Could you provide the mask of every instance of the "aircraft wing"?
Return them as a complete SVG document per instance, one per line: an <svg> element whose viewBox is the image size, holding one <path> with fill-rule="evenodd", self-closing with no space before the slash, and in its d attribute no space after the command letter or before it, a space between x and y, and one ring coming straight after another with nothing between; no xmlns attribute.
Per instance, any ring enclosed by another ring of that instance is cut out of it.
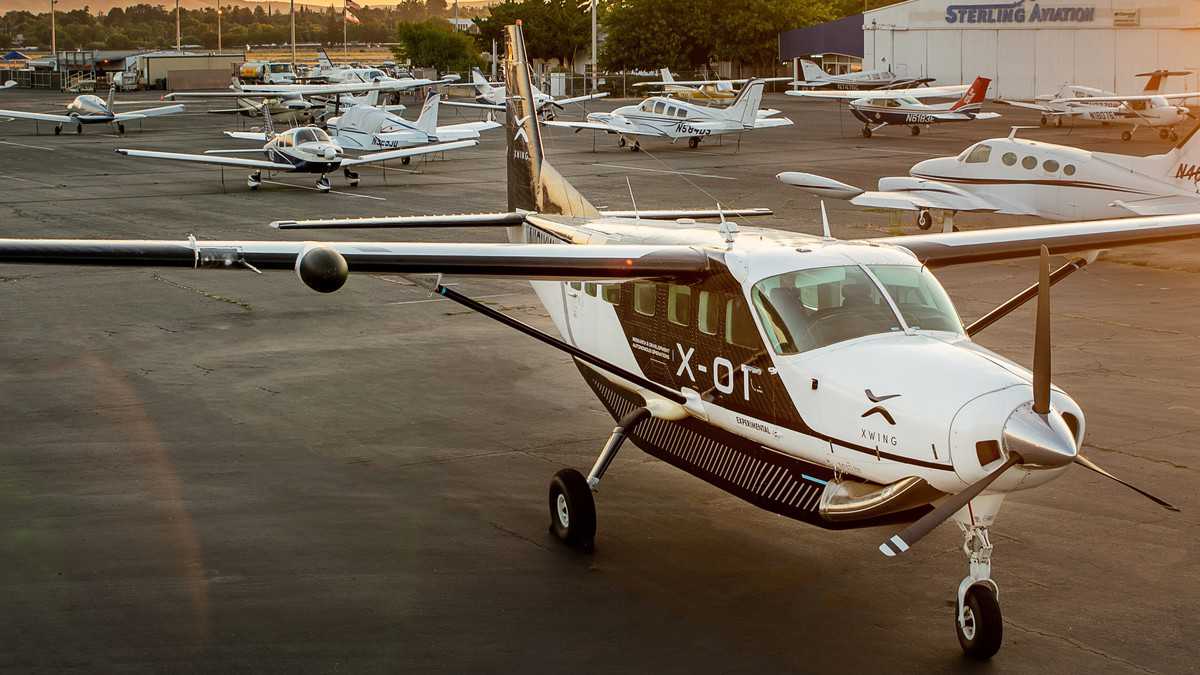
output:
<svg viewBox="0 0 1200 675"><path fill-rule="evenodd" d="M228 137L241 140L246 140L257 141L265 143L269 138L268 134L261 132L248 132L226 131L223 133Z"/></svg>
<svg viewBox="0 0 1200 675"><path fill-rule="evenodd" d="M1052 255L1102 250L1117 247L1156 243L1200 237L1200 214L1143 217L967 231L899 236L878 240L906 248L925 264L934 267L1036 256L1044 244Z"/></svg>
<svg viewBox="0 0 1200 675"><path fill-rule="evenodd" d="M222 91L196 92L172 92L164 95L162 99L166 101L182 99L234 98L257 99L278 99L301 98L301 94L297 93L279 92L272 93L252 92L237 90L224 90Z"/></svg>
<svg viewBox="0 0 1200 675"><path fill-rule="evenodd" d="M115 120L120 122L181 113L186 108L181 103L174 105L138 110L122 113L115 114Z"/></svg>
<svg viewBox="0 0 1200 675"><path fill-rule="evenodd" d="M986 112L970 113L951 111L942 112L928 113L929 116L942 121L955 121L980 120L993 119L1001 117L1000 113L990 112Z"/></svg>
<svg viewBox="0 0 1200 675"><path fill-rule="evenodd" d="M505 105L460 101L441 101L438 105L494 110L504 111L506 109Z"/></svg>
<svg viewBox="0 0 1200 675"><path fill-rule="evenodd" d="M242 95L262 96L281 95L297 95L308 96L362 93L374 91L403 91L419 87L433 85L435 81L427 79L404 79L402 80L383 80L375 82L346 83L327 85L243 85L241 89Z"/></svg>
<svg viewBox="0 0 1200 675"><path fill-rule="evenodd" d="M1123 208L1138 216L1155 216L1170 215L1200 212L1200 196L1192 195L1173 195L1137 200L1116 200L1113 205Z"/></svg>
<svg viewBox="0 0 1200 675"><path fill-rule="evenodd" d="M1062 114L1062 111L1057 111L1045 105L1037 103L1002 99L996 99L995 102L1017 107L1035 110L1047 115Z"/></svg>
<svg viewBox="0 0 1200 675"><path fill-rule="evenodd" d="M548 244L364 242L221 241L0 239L0 263L235 269L296 270L299 257L315 246L331 249L342 256L351 272L415 274L440 274L561 280L584 279L636 279L640 278L699 279L709 274L709 256L699 248L677 245L629 245L571 246Z"/></svg>
<svg viewBox="0 0 1200 675"><path fill-rule="evenodd" d="M547 120L539 123L542 127L549 126L554 127L575 129L576 131L589 130L623 134L640 135L638 131L633 127L625 128L602 122L586 121L577 121Z"/></svg>
<svg viewBox="0 0 1200 675"><path fill-rule="evenodd" d="M35 113L22 111L0 110L0 116L15 118L59 123L62 124L71 124L76 121L70 116L44 113Z"/></svg>
<svg viewBox="0 0 1200 675"><path fill-rule="evenodd" d="M426 145L410 148L390 150L363 155L353 159L342 159L341 166L351 166L371 162L391 160L471 147L478 145L479 140L463 140L444 143Z"/></svg>
<svg viewBox="0 0 1200 675"><path fill-rule="evenodd" d="M993 212L1003 210L1001 206L992 203L950 184L907 176L880 178L878 191L868 191L819 175L797 172L784 172L777 175L779 181L821 197L847 200L861 207L911 211L927 209L962 211Z"/></svg>
<svg viewBox="0 0 1200 675"><path fill-rule="evenodd" d="M561 107L569 104L582 102L606 97L610 94L607 92L602 92L598 93L568 98L559 99L555 99L550 102L558 107Z"/></svg>
<svg viewBox="0 0 1200 675"><path fill-rule="evenodd" d="M150 158L230 166L289 171L295 168L291 164L273 162L266 160L260 160L246 159L209 154L193 154L123 149L115 149L117 153L132 157Z"/></svg>
<svg viewBox="0 0 1200 675"><path fill-rule="evenodd" d="M678 85L687 86L698 86L715 85L727 83L732 84L745 84L750 79L723 79L721 80L706 80L684 81L677 81L667 82L663 81L645 82L634 83L632 87L636 88L640 87Z"/></svg>
<svg viewBox="0 0 1200 675"><path fill-rule="evenodd" d="M854 100L866 98L877 99L890 99L911 98L915 99L953 97L960 96L968 90L970 86L965 84L936 87L922 87L903 89L845 90L789 90L784 93L790 96L840 100Z"/></svg>
<svg viewBox="0 0 1200 675"><path fill-rule="evenodd" d="M1200 97L1200 92L1182 92L1184 93L1161 94L1102 96L1080 97L1061 98L1053 99L1052 103L1081 103L1149 101L1156 98L1169 99L1179 99L1196 98Z"/></svg>

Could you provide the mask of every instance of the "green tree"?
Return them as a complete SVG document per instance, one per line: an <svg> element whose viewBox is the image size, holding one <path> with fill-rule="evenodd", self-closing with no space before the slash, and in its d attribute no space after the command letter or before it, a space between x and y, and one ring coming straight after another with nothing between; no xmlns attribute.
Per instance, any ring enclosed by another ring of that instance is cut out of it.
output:
<svg viewBox="0 0 1200 675"><path fill-rule="evenodd" d="M434 18L421 22L403 22L398 25L396 36L398 45L392 49L398 61L407 60L415 67L433 67L440 73L451 71L466 71L481 64L476 44L472 36L456 31L446 20Z"/></svg>

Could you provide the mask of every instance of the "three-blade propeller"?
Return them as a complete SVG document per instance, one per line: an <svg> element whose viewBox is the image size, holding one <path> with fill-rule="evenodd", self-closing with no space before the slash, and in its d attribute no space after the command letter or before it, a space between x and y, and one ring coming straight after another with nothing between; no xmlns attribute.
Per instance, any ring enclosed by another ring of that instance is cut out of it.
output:
<svg viewBox="0 0 1200 675"><path fill-rule="evenodd" d="M879 549L886 556L891 557L904 552L943 522L951 517L986 489L1007 470L1026 461L1018 454L1010 451L1008 460L996 469L958 493L945 498L931 511L880 545ZM1041 246L1035 332L1035 345L1033 379L1033 412L1042 416L1050 414L1051 378L1050 301L1049 297L1050 285L1049 253L1046 246ZM1073 462L1123 485L1171 511L1180 511L1175 506L1115 476L1080 454L1075 454Z"/></svg>

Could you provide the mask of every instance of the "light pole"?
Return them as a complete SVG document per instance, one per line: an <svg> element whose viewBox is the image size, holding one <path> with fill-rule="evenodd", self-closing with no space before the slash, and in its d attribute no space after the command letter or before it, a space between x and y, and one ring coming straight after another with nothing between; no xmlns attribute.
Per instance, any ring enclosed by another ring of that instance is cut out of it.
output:
<svg viewBox="0 0 1200 675"><path fill-rule="evenodd" d="M221 23L222 13L222 9L218 4L217 13L218 35L218 52L222 52L222 32Z"/></svg>
<svg viewBox="0 0 1200 675"><path fill-rule="evenodd" d="M56 45L56 21L55 17L56 13L55 8L56 0L50 0L51 16L51 42L52 40L51 50L54 57L54 70L58 70L57 52Z"/></svg>
<svg viewBox="0 0 1200 675"><path fill-rule="evenodd" d="M592 86L591 93L596 93L598 89L598 46L597 23L597 10L598 0L591 0L591 20L592 42Z"/></svg>
<svg viewBox="0 0 1200 675"><path fill-rule="evenodd" d="M295 6L295 0L290 0L290 25L291 59L292 71L295 72L296 66L296 38L295 15L294 4Z"/></svg>
<svg viewBox="0 0 1200 675"><path fill-rule="evenodd" d="M175 16L176 22L176 37L175 46L177 52L181 50L180 25L180 0L176 0Z"/></svg>

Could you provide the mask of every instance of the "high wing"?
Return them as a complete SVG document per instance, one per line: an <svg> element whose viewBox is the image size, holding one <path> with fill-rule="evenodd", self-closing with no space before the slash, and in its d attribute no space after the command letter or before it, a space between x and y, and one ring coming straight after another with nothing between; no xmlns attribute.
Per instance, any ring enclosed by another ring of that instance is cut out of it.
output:
<svg viewBox="0 0 1200 675"><path fill-rule="evenodd" d="M52 122L63 124L68 124L76 122L71 116L43 113L35 113L22 111L0 110L0 116L22 119Z"/></svg>
<svg viewBox="0 0 1200 675"><path fill-rule="evenodd" d="M842 100L855 100L864 98L879 99L890 99L913 98L919 100L923 98L944 98L960 96L969 89L971 85L952 85L937 87L923 87L903 89L843 90L790 90L784 93L790 96Z"/></svg>
<svg viewBox="0 0 1200 675"><path fill-rule="evenodd" d="M270 139L269 135L263 132L248 132L226 131L223 133L228 137L241 140L250 140L254 141L265 142Z"/></svg>
<svg viewBox="0 0 1200 675"><path fill-rule="evenodd" d="M1045 105L1029 102L1000 99L996 99L995 102L1017 107L1029 109L1038 111L1046 115L1059 115L1066 114L1062 111L1053 109Z"/></svg>
<svg viewBox="0 0 1200 675"><path fill-rule="evenodd" d="M422 155L471 147L478 146L479 140L463 140L458 141L420 146L411 148L390 150L363 155L353 159L345 158L341 161L341 166L350 166L367 163Z"/></svg>
<svg viewBox="0 0 1200 675"><path fill-rule="evenodd" d="M1132 218L941 233L909 235L876 240L906 248L925 264L934 267L1037 256L1043 244L1054 255L1104 250L1115 247L1159 243L1200 236L1200 214Z"/></svg>
<svg viewBox="0 0 1200 675"><path fill-rule="evenodd" d="M678 245L655 246L637 245L573 246L546 244L428 243L392 242L320 242L223 241L0 239L0 263L202 268L227 269L294 270L300 257L314 247L334 250L343 257L351 272L422 274L447 274L553 280L658 278L665 279L693 279L705 277L710 270L708 254L697 248Z"/></svg>
<svg viewBox="0 0 1200 675"><path fill-rule="evenodd" d="M1053 99L1052 103L1077 103L1100 102L1122 102L1149 101L1155 99L1183 99L1200 97L1200 92L1182 92L1184 93L1140 95L1073 97Z"/></svg>
<svg viewBox="0 0 1200 675"><path fill-rule="evenodd" d="M550 103L558 107L560 107L571 104L607 97L610 94L607 92L602 92L598 93L568 98L556 99L551 100Z"/></svg>
<svg viewBox="0 0 1200 675"><path fill-rule="evenodd" d="M696 86L715 85L727 83L734 84L743 84L749 81L749 79L725 79L721 80L706 80L684 81L674 81L668 82L664 81L644 82L635 83L631 86L635 88L641 87L678 85L687 86Z"/></svg>
<svg viewBox="0 0 1200 675"><path fill-rule="evenodd" d="M494 104L460 101L441 101L439 105L444 105L462 107L504 111L507 108L502 104Z"/></svg>
<svg viewBox="0 0 1200 675"><path fill-rule="evenodd" d="M533 213L514 211L492 213L419 216L392 216L338 219L288 220L273 221L269 226L279 229L351 229L396 228L461 227L509 227L522 224ZM601 211L602 216L612 218L634 218L664 220L687 218L748 217L773 215L773 210L766 208L749 208L745 209L692 209L670 210L664 209L632 211Z"/></svg>
<svg viewBox="0 0 1200 675"><path fill-rule="evenodd" d="M115 121L120 122L181 113L185 110L185 106L180 103L175 105L158 107L154 108L144 109L115 114Z"/></svg>
<svg viewBox="0 0 1200 675"><path fill-rule="evenodd" d="M150 158L230 166L245 167L274 170L289 171L295 169L291 164L273 162L266 160L258 160L246 159L209 154L192 154L124 149L115 149L117 153L132 157Z"/></svg>

